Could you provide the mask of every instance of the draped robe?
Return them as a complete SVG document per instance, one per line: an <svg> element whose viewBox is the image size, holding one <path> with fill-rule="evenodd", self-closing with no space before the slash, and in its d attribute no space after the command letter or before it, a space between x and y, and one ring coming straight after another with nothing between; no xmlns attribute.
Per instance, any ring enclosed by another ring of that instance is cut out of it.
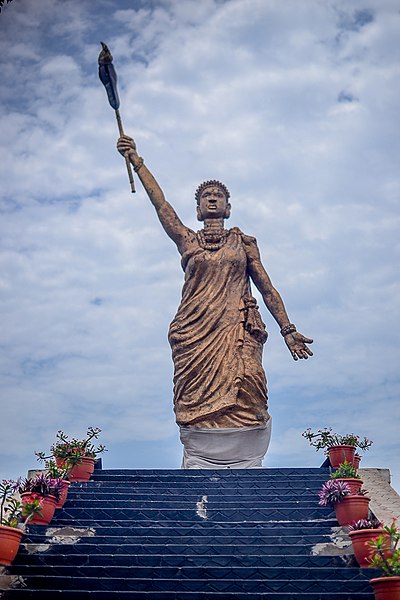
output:
<svg viewBox="0 0 400 600"><path fill-rule="evenodd" d="M181 303L169 329L169 338L174 366L174 407L177 423L182 426L209 427L244 427L265 425L269 419L267 403L267 385L262 363L262 348L267 336L251 292L248 269L248 258L259 256L255 238L244 235L237 227L229 231L226 242L219 250L206 250L196 241L182 256L182 264L185 274Z"/></svg>

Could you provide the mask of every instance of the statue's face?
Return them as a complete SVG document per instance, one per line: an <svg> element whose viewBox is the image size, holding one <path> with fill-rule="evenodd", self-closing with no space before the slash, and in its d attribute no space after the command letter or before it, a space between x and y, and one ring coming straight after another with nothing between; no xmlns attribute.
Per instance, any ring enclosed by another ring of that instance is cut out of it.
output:
<svg viewBox="0 0 400 600"><path fill-rule="evenodd" d="M199 204L197 208L198 218L200 220L215 218L228 218L230 213L230 205L227 201L225 194L222 189L217 186L211 186L204 188L201 194Z"/></svg>

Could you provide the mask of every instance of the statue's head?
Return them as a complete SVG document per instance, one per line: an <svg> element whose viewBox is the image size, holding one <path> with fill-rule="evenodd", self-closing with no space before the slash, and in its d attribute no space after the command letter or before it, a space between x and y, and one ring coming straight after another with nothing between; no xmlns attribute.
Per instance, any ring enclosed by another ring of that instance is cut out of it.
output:
<svg viewBox="0 0 400 600"><path fill-rule="evenodd" d="M216 180L209 180L200 184L197 189L195 195L197 206L197 217L199 221L203 221L206 218L229 218L231 206L229 202L230 194L226 186L222 183Z"/></svg>

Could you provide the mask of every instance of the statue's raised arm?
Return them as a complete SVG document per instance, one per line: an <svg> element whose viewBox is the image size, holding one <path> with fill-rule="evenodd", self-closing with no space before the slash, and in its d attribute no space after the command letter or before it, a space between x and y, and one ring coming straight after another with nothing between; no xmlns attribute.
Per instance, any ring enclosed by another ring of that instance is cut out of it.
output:
<svg viewBox="0 0 400 600"><path fill-rule="evenodd" d="M187 244L194 236L194 232L185 226L181 221L173 208L165 198L162 190L158 183L137 152L136 145L133 139L126 135L122 135L117 142L117 148L122 155L128 157L133 167L145 189L148 195L150 200L155 208L160 221L167 234L176 244L181 254L182 254Z"/></svg>

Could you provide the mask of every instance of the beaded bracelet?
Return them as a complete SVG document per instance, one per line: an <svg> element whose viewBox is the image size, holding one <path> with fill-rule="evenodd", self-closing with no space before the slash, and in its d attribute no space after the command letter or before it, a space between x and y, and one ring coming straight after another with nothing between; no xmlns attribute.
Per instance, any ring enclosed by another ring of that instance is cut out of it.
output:
<svg viewBox="0 0 400 600"><path fill-rule="evenodd" d="M144 163L144 159L141 157L140 156L137 165L134 166L134 171L137 173L143 165Z"/></svg>
<svg viewBox="0 0 400 600"><path fill-rule="evenodd" d="M281 335L284 337L289 334L296 332L297 330L294 324L289 324L285 326L280 330Z"/></svg>

